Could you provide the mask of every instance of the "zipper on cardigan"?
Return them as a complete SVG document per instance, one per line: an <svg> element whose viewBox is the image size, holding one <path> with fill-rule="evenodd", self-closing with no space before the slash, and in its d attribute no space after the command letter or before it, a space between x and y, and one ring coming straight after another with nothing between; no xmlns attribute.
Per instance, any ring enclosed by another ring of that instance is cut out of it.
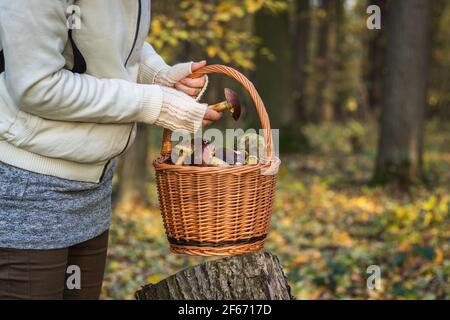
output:
<svg viewBox="0 0 450 320"><path fill-rule="evenodd" d="M126 67L136 45L139 34L140 28L141 19L142 11L142 7L141 0L138 0L138 15L137 19L136 30L131 50L127 58L125 63L125 67ZM131 135L133 132L135 125L135 123L131 128L129 133L127 142L124 148L118 155L122 155L127 149L131 139Z"/></svg>
<svg viewBox="0 0 450 320"><path fill-rule="evenodd" d="M2 50L0 50L0 74L4 72L5 70L5 66L4 55Z"/></svg>
<svg viewBox="0 0 450 320"><path fill-rule="evenodd" d="M73 39L72 29L71 28L68 32L68 37L72 47L73 55L73 67L71 71L74 73L84 74L86 72L87 68L86 62L82 54L76 45L75 41Z"/></svg>
<svg viewBox="0 0 450 320"><path fill-rule="evenodd" d="M127 149L130 143L132 134L136 126L136 124L137 123L133 124L130 130L130 132L128 136L127 142L126 142L125 146L120 153L119 153L113 158L121 156ZM136 129L137 131L137 128Z"/></svg>
<svg viewBox="0 0 450 320"><path fill-rule="evenodd" d="M125 63L125 67L126 67L131 56L134 50L135 46L137 42L138 37L140 28L141 16L142 7L141 0L138 0L138 14L136 26L136 30L134 38L132 47L130 52L127 58Z"/></svg>
<svg viewBox="0 0 450 320"><path fill-rule="evenodd" d="M135 33L132 47L128 56L125 62L125 67L126 67L131 56L132 55L136 45L139 34L142 10L142 7L141 0L138 0L138 14ZM132 133L134 129L135 125L133 125L130 130L126 144L122 151L117 155L113 158L115 158L123 154L128 147L128 146L130 142ZM108 160L103 169L100 180L104 178L105 173L111 162L111 160Z"/></svg>

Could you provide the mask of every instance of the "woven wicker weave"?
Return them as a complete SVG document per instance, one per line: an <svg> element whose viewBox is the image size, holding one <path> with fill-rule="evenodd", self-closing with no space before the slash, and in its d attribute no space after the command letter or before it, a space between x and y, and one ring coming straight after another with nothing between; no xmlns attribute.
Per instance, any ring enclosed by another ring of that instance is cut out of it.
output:
<svg viewBox="0 0 450 320"><path fill-rule="evenodd" d="M275 163L279 165L279 161L272 153L272 138L268 116L263 103L253 84L244 76L232 68L220 65L212 65L202 68L191 76L196 77L211 73L223 73L239 81L249 92L255 104L264 132L265 145L264 164L220 167L183 166L164 163L171 151L170 130L164 130L163 142L161 157L154 161L162 217L172 252L176 253L203 256L224 256L241 254L261 249L268 233L275 192L276 174L268 175L261 174L261 170L267 169Z"/></svg>

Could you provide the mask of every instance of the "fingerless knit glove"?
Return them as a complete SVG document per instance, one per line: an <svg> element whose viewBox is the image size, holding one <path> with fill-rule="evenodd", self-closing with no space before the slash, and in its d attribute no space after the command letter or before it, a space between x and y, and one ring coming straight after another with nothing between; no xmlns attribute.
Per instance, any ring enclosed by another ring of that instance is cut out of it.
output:
<svg viewBox="0 0 450 320"><path fill-rule="evenodd" d="M173 88L178 82L192 74L192 69L191 69L193 62L189 62L185 63L180 63L170 67L164 68L158 71L153 79L153 83L159 85ZM208 83L208 78L209 77L205 76L206 82L204 86L201 91L196 98L197 101L199 101L207 89ZM143 71L145 74L145 66Z"/></svg>
<svg viewBox="0 0 450 320"><path fill-rule="evenodd" d="M202 121L207 108L207 104L200 104L184 93L171 88L162 86L163 100L161 111L155 123L155 124L174 131L183 132L188 132L193 133L202 126Z"/></svg>
<svg viewBox="0 0 450 320"><path fill-rule="evenodd" d="M159 71L155 76L155 80L153 81L157 84L164 86L170 87L174 87L176 83L189 76L192 72L191 70L192 62L188 62L186 63L180 63L175 65L171 67L165 68Z"/></svg>

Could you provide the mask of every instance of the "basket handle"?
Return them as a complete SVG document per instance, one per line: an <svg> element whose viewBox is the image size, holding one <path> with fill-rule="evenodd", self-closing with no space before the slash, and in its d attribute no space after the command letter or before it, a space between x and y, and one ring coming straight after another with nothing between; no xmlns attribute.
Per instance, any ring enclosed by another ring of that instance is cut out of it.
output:
<svg viewBox="0 0 450 320"><path fill-rule="evenodd" d="M243 85L250 95L255 105L261 124L263 130L265 145L265 156L267 159L271 159L273 155L273 147L271 127L268 115L263 102L255 87L251 81L240 72L230 67L217 64L203 67L190 75L190 78L198 78L206 74L217 73L226 75L236 80ZM162 144L161 155L164 157L170 155L172 150L171 135L172 132L168 129L164 129Z"/></svg>

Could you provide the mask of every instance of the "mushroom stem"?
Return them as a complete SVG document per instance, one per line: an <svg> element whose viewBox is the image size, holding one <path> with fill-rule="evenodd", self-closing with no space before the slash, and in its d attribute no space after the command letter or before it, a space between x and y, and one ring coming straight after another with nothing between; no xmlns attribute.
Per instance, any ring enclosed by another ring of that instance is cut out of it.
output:
<svg viewBox="0 0 450 320"><path fill-rule="evenodd" d="M178 157L175 163L175 165L183 165L186 159L186 158L191 156L193 152L191 148L189 147L177 145L176 147L178 152Z"/></svg>
<svg viewBox="0 0 450 320"><path fill-rule="evenodd" d="M241 104L238 95L232 90L228 88L227 87L224 91L225 96L226 100L222 102L209 106L208 108L215 111L220 112L226 110L228 110L231 114L233 118L233 119L237 121L240 117L241 113Z"/></svg>
<svg viewBox="0 0 450 320"><path fill-rule="evenodd" d="M225 161L221 159L216 157L212 157L210 162L208 163L212 166L221 167L226 167L230 165Z"/></svg>
<svg viewBox="0 0 450 320"><path fill-rule="evenodd" d="M176 165L183 165L186 158L187 158L187 154L185 153L184 153L180 156L179 156L175 164Z"/></svg>
<svg viewBox="0 0 450 320"><path fill-rule="evenodd" d="M212 105L211 104L208 108L215 111L220 112L221 112L228 109L229 110L233 109L232 108L232 106L226 101L222 101L222 102Z"/></svg>

